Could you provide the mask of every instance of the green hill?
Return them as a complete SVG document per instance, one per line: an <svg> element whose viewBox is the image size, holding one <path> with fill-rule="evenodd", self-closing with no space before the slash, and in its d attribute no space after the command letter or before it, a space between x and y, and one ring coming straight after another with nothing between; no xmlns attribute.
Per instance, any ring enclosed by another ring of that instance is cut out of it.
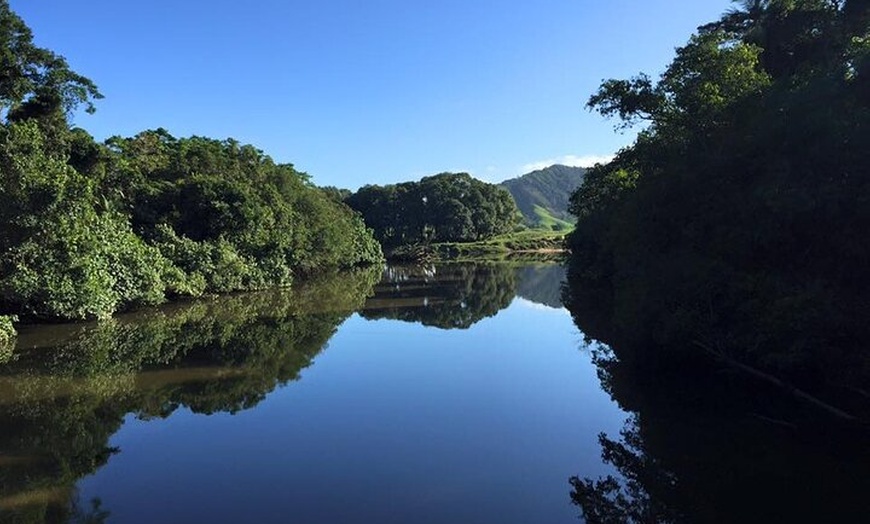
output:
<svg viewBox="0 0 870 524"><path fill-rule="evenodd" d="M572 229L574 220L568 212L568 206L570 195L583 181L586 169L579 167L571 167L563 165L554 165L501 183L513 196L527 223L531 226L552 229Z"/></svg>

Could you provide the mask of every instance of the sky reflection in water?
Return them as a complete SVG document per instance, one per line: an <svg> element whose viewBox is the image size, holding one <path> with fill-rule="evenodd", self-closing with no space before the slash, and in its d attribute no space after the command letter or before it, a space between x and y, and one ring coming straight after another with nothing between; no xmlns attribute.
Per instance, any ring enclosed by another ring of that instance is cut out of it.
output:
<svg viewBox="0 0 870 524"><path fill-rule="evenodd" d="M555 299L514 297L531 278L555 280L548 289L557 291L562 268L450 268L436 275L406 274L397 282L382 282L362 310L346 318L310 366L302 368L298 378L241 402L233 415L216 404L201 401L191 409L181 396L169 417L126 415L107 445L118 450L101 468L77 483L79 505L98 497L111 522L452 522L573 522L580 512L570 502L568 478L579 473L592 477L612 471L601 463L598 432L618 433L626 417L602 390L580 334L566 311L542 304ZM222 381L206 381L205 387L222 388ZM304 330L298 322L282 329Z"/></svg>

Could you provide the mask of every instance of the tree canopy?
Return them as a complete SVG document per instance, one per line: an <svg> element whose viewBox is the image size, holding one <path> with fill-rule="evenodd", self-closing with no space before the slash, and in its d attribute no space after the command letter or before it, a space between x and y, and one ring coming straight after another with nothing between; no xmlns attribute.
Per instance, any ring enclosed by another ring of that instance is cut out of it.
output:
<svg viewBox="0 0 870 524"><path fill-rule="evenodd" d="M408 182L387 186L366 185L345 199L349 206L361 213L367 225L373 229L376 238L386 246L395 246L425 242L457 242L481 240L510 231L519 223L521 217L509 192L501 187L480 181L465 173L443 173L423 178L418 182Z"/></svg>
<svg viewBox="0 0 870 524"><path fill-rule="evenodd" d="M176 138L164 129L145 131L131 138L113 137L99 144L85 130L70 127L69 118L78 106L92 112L94 99L102 98L93 81L71 70L63 57L33 45L31 29L0 0L0 201L0 315L18 314L31 318L85 319L107 317L116 311L140 305L157 304L171 297L291 285L293 277L331 268L344 268L381 262L381 249L357 214L288 164L279 164L251 145L202 137Z"/></svg>
<svg viewBox="0 0 870 524"><path fill-rule="evenodd" d="M870 5L864 1L772 0L747 2L715 22L699 28L656 82L644 74L628 80L607 80L589 100L588 106L627 125L644 124L635 144L621 151L613 162L590 169L583 186L572 196L572 211L579 219L569 242L573 251L567 300L584 332L610 342L621 359L642 363L689 358L700 354L818 392L864 387L870 371L870 355L858 342L870 335L867 326L870 249L862 236L870 224L870 19Z"/></svg>
<svg viewBox="0 0 870 524"><path fill-rule="evenodd" d="M0 0L0 113L11 119L23 119L45 116L55 112L69 113L83 103L87 112L94 112L92 101L102 97L94 83L89 79L72 71L64 58L48 50L34 45L32 32L20 17L11 10L7 0Z"/></svg>

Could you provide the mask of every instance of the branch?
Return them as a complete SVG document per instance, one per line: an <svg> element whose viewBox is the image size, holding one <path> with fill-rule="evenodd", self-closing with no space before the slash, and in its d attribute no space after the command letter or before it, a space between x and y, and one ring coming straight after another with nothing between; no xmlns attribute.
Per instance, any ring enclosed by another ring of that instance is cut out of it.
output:
<svg viewBox="0 0 870 524"><path fill-rule="evenodd" d="M812 395L784 381L777 377L742 363L727 355L723 351L718 351L700 341L694 341L694 344L703 350L717 360L727 365L737 369L755 378L784 390L796 398L829 414L841 420L853 423L859 421L856 417L836 407L831 405Z"/></svg>

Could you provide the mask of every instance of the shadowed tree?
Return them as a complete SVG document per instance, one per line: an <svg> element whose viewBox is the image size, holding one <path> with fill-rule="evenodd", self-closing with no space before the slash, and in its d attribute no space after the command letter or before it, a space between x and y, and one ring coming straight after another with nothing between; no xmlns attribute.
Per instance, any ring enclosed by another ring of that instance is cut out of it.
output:
<svg viewBox="0 0 870 524"><path fill-rule="evenodd" d="M808 409L847 421L870 418L864 392L870 371L870 353L858 342L870 336L865 318L870 311L869 282L861 268L870 263L870 251L863 239L870 222L870 107L867 103L870 1L774 0L749 4L700 29L676 55L658 82L642 75L630 80L607 80L589 100L589 107L628 124L647 122L634 144L620 152L612 163L591 168L582 187L572 196L572 210L579 218L571 237L568 307L614 335L613 345L626 360L643 364L682 363L700 360L747 374L801 400ZM594 312L580 296L589 293L601 297Z"/></svg>

